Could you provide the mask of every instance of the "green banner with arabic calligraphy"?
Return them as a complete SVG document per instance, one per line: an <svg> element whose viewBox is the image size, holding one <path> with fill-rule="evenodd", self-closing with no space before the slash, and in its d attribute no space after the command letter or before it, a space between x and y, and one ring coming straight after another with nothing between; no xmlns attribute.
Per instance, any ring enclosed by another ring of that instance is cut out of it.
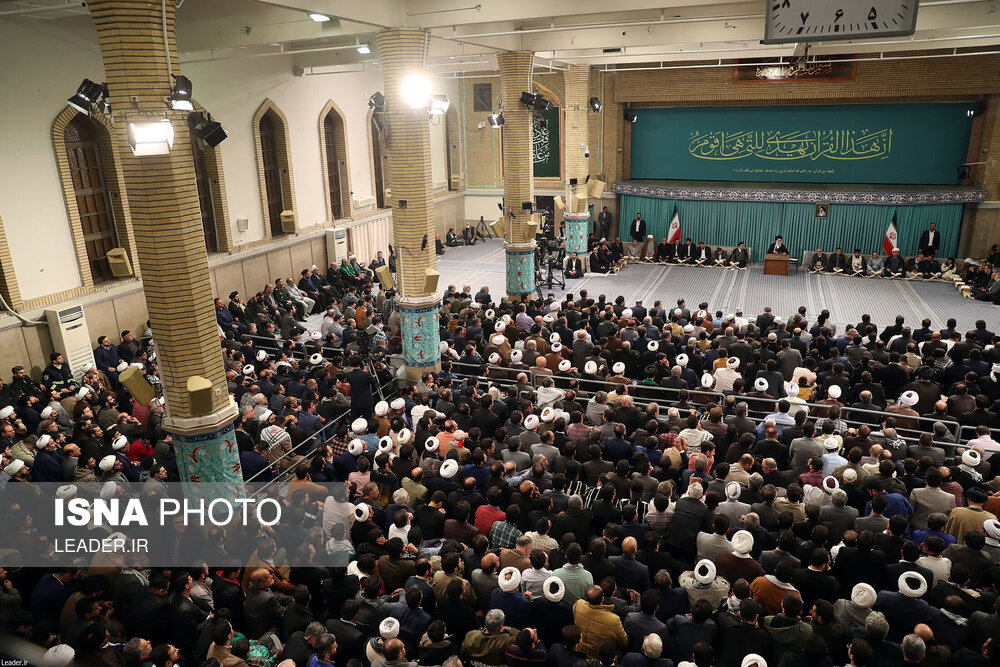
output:
<svg viewBox="0 0 1000 667"><path fill-rule="evenodd" d="M966 160L972 123L969 103L928 104L633 109L639 118L631 127L631 178L716 181L929 184L958 184L957 170Z"/></svg>
<svg viewBox="0 0 1000 667"><path fill-rule="evenodd" d="M535 178L553 177L560 178L560 109L555 108L551 110L533 114L533 174Z"/></svg>

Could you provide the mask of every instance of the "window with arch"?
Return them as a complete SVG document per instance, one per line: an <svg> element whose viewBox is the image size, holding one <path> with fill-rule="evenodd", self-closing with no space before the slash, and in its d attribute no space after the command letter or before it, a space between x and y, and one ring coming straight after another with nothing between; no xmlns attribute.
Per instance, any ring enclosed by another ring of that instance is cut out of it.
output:
<svg viewBox="0 0 1000 667"><path fill-rule="evenodd" d="M282 234L280 215L284 208L284 200L282 191L280 170L277 157L274 122L270 114L266 114L261 119L259 124L261 151L265 183L266 199L265 205L268 222L272 236L276 236Z"/></svg>
<svg viewBox="0 0 1000 667"><path fill-rule="evenodd" d="M79 113L64 127L63 138L75 202L78 209L83 241L93 282L111 281L113 276L106 254L118 245L110 198L106 184L100 146L93 122Z"/></svg>
<svg viewBox="0 0 1000 667"><path fill-rule="evenodd" d="M213 195L212 182L204 145L193 130L190 134L194 168L199 198L199 203L207 253L218 253L220 245L217 230L217 223L215 213L216 208ZM188 124L193 128L201 119L201 114L191 113L188 119Z"/></svg>
<svg viewBox="0 0 1000 667"><path fill-rule="evenodd" d="M373 188L375 192L376 204L376 208L381 209L386 207L385 198L385 182L386 178L385 169L385 151L383 134L379 131L379 127L374 118L370 117L370 131L372 147L371 155L373 170Z"/></svg>
<svg viewBox="0 0 1000 667"><path fill-rule="evenodd" d="M281 216L282 211L295 211L295 196L290 154L290 139L286 117L271 100L265 100L254 116L252 129L257 151L258 174L264 222L265 239L297 231L282 227Z"/></svg>
<svg viewBox="0 0 1000 667"><path fill-rule="evenodd" d="M321 163L326 190L327 220L332 221L352 217L351 184L344 117L333 101L329 101L320 114L320 135Z"/></svg>

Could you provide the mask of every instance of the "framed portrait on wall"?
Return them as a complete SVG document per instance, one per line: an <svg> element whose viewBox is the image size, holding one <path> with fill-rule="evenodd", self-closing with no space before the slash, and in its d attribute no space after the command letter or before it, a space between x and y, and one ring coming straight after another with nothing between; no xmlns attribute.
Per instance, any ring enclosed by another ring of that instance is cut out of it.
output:
<svg viewBox="0 0 1000 667"><path fill-rule="evenodd" d="M826 219L829 217L830 203L817 203L815 207L814 217L817 219Z"/></svg>

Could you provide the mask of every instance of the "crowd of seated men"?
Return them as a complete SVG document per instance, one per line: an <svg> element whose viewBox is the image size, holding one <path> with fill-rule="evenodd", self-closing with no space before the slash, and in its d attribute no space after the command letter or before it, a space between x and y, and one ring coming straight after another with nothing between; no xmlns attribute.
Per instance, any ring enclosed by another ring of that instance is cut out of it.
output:
<svg viewBox="0 0 1000 667"><path fill-rule="evenodd" d="M983 667L1000 666L1000 445L994 439L1000 408L1000 338L982 321L963 333L952 319L941 328L866 315L856 324L836 326L828 312L724 314L705 303L690 311L682 297L670 306L591 298L586 291L522 302L448 289L440 307L442 368L376 401L376 383L357 354L324 356L308 346L347 339L343 316L377 331L372 346L391 350L400 335L392 298L361 281L323 285L313 269L303 291L327 310L319 340L286 339L278 349L259 347L220 320L229 391L240 408L236 436L244 477L295 476L272 492L299 512L272 530L306 549L324 549L328 539L309 482L344 482L354 506L348 537L353 556L348 567L288 567L274 540L250 528L210 562L148 568L141 553L61 568L45 567L47 545L20 508L0 503L5 530L14 535L25 566L0 570L0 625L11 637L37 646L46 667L171 667L182 665L241 667L501 667L753 667L809 665ZM58 354L39 380L15 367L10 385L0 383L0 486L56 481L64 497L155 495L178 476L173 440L161 427L162 402L140 405L97 367L77 383ZM218 540L219 533L194 531L177 540Z"/></svg>

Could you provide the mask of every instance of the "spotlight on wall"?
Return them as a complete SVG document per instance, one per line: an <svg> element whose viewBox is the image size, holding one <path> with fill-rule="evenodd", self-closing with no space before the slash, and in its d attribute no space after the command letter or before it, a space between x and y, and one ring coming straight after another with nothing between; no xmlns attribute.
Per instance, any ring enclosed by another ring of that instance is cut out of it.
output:
<svg viewBox="0 0 1000 667"><path fill-rule="evenodd" d="M85 78L78 88L77 92L72 97L68 99L69 104L81 112L89 115L92 107L103 94L104 86Z"/></svg>
<svg viewBox="0 0 1000 667"><path fill-rule="evenodd" d="M195 127L194 131L197 138L206 146L210 148L214 148L227 138L228 135L220 123L213 121L209 118L206 122L201 123Z"/></svg>
<svg viewBox="0 0 1000 667"><path fill-rule="evenodd" d="M967 109L966 113L968 118L974 118L981 115L983 106L981 102L976 102Z"/></svg>
<svg viewBox="0 0 1000 667"><path fill-rule="evenodd" d="M589 102L590 108L593 112L598 113L602 110L603 106L599 98L595 96L590 98Z"/></svg>
<svg viewBox="0 0 1000 667"><path fill-rule="evenodd" d="M410 109L414 109L427 108L430 96L429 89L429 83L424 75L418 74L411 74L402 80L401 89L401 94L404 101Z"/></svg>
<svg viewBox="0 0 1000 667"><path fill-rule="evenodd" d="M428 114L433 115L441 115L445 114L450 106L450 101L447 95L430 95L430 105L428 108Z"/></svg>
<svg viewBox="0 0 1000 667"><path fill-rule="evenodd" d="M315 12L311 12L307 14L314 22L321 23L330 21L331 17L327 15Z"/></svg>
<svg viewBox="0 0 1000 667"><path fill-rule="evenodd" d="M505 120L503 114L502 113L490 114L487 116L487 120L491 128L496 129L500 128L504 124Z"/></svg>
<svg viewBox="0 0 1000 667"><path fill-rule="evenodd" d="M385 100L384 96L381 92L377 91L371 95L368 101L368 106L376 112L384 110L384 106Z"/></svg>
<svg viewBox="0 0 1000 667"><path fill-rule="evenodd" d="M175 80L174 88L167 99L173 110L189 111L193 111L192 92L192 84L189 78L182 75L174 76Z"/></svg>
<svg viewBox="0 0 1000 667"><path fill-rule="evenodd" d="M359 54L366 55L371 53L370 47L366 44L360 44L356 49Z"/></svg>
<svg viewBox="0 0 1000 667"><path fill-rule="evenodd" d="M522 92L520 98L521 103L527 106L533 106L535 99L535 95L529 92Z"/></svg>
<svg viewBox="0 0 1000 667"><path fill-rule="evenodd" d="M625 109L624 114L624 119L629 122L634 123L637 121L637 115L629 109Z"/></svg>
<svg viewBox="0 0 1000 667"><path fill-rule="evenodd" d="M174 130L168 118L158 120L142 121L130 121L127 125L127 134L129 143L135 156L145 156L168 155L172 146L174 138Z"/></svg>

